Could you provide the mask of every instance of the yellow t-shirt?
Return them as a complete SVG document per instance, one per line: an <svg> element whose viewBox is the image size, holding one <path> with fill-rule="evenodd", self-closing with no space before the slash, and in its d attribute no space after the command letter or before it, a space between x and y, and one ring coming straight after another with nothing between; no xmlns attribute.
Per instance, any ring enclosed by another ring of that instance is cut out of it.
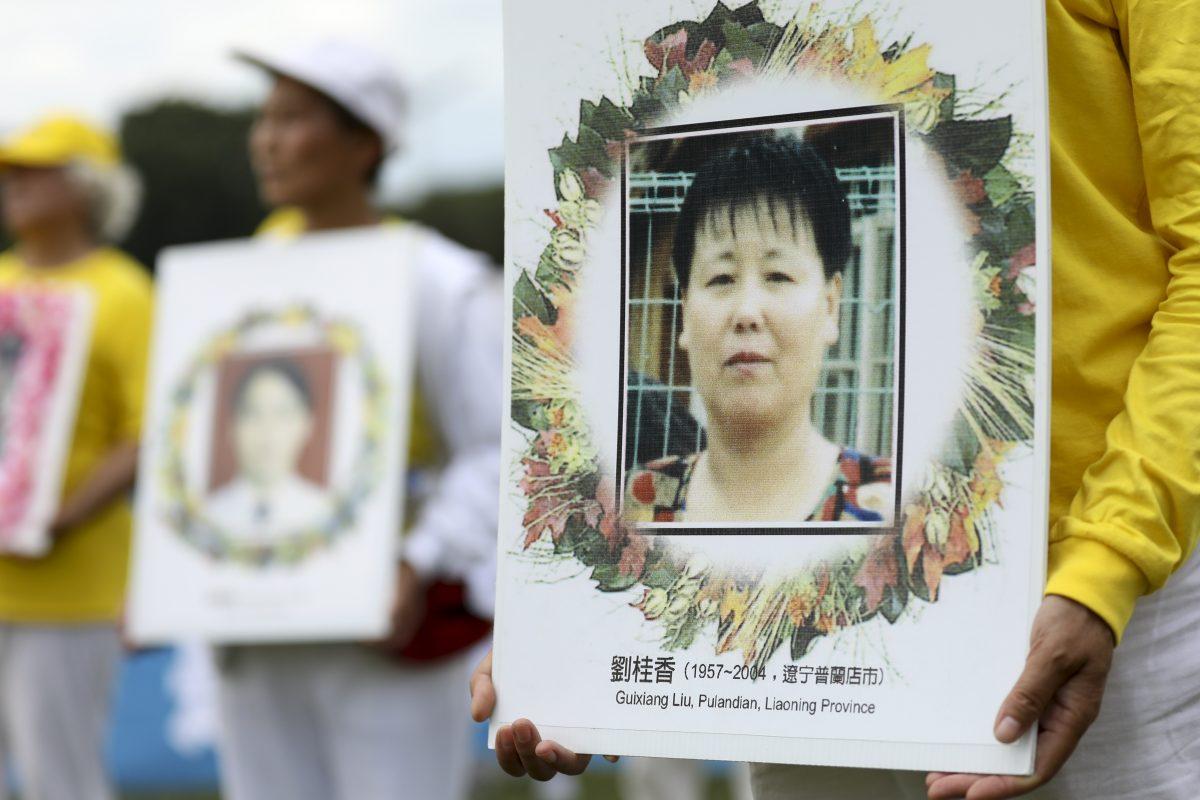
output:
<svg viewBox="0 0 1200 800"><path fill-rule="evenodd" d="M70 285L87 289L93 296L93 329L72 444L65 468L63 495L68 496L115 446L137 440L140 434L147 355L151 333L153 295L149 273L123 252L104 247L71 264L45 269L29 268L14 251L0 254L0 289L24 286ZM63 533L45 559L27 560L0 557L0 622L82 623L118 620L123 606L131 528L131 510L126 497L113 501L89 520Z"/></svg>
<svg viewBox="0 0 1200 800"><path fill-rule="evenodd" d="M1200 531L1200 95L1200 3L1171 0L1047 0L1053 201L1053 378L1051 478L1051 538L1047 592L1073 598L1099 613L1120 636L1140 595L1161 587L1195 547Z"/></svg>

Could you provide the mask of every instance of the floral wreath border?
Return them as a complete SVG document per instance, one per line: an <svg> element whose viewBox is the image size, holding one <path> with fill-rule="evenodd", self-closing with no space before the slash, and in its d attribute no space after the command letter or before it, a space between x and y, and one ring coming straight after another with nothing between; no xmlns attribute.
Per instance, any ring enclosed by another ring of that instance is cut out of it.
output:
<svg viewBox="0 0 1200 800"><path fill-rule="evenodd" d="M323 318L313 306L291 305L277 311L249 310L231 327L213 336L199 351L170 393L170 409L165 427L166 452L159 476L164 496L166 521L182 538L211 559L259 567L273 564L294 565L330 545L352 528L360 505L369 496L382 474L385 433L387 429L388 389L383 369L356 325L348 321ZM203 500L188 489L184 454L196 384L201 375L232 353L237 352L248 335L266 325L314 328L339 357L357 360L362 373L364 425L347 488L334 494L333 511L323 523L301 529L273 545L246 543L203 517Z"/></svg>

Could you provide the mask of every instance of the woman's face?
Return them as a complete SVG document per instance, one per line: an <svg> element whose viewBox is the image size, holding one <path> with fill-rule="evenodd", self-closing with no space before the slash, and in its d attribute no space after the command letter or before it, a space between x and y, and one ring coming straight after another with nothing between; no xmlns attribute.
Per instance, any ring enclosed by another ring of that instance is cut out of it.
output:
<svg viewBox="0 0 1200 800"><path fill-rule="evenodd" d="M44 232L51 233L66 226L75 227L85 225L88 218L88 205L85 196L68 174L66 167L40 168L12 167L0 175L0 197L2 201L4 227L18 238Z"/></svg>
<svg viewBox="0 0 1200 800"><path fill-rule="evenodd" d="M341 120L329 101L306 85L281 76L276 81L252 128L249 141L251 160L263 199L271 206L310 206L339 195L349 186L365 187L365 177L379 156L377 140L362 131L351 130Z"/></svg>
<svg viewBox="0 0 1200 800"><path fill-rule="evenodd" d="M277 484L297 471L301 455L312 434L313 421L311 412L297 388L286 378L276 372L264 371L257 374L245 388L235 412L234 445L241 475L256 485L269 486Z"/></svg>
<svg viewBox="0 0 1200 800"><path fill-rule="evenodd" d="M693 383L704 402L709 418L717 423L781 423L810 413L810 402L821 372L825 351L837 341L841 277L825 278L823 263L806 219L793 226L784 209L777 209L774 219L764 201L735 211L732 226L728 212L716 212L698 229L690 278L683 300L683 330L678 343L688 353Z"/></svg>

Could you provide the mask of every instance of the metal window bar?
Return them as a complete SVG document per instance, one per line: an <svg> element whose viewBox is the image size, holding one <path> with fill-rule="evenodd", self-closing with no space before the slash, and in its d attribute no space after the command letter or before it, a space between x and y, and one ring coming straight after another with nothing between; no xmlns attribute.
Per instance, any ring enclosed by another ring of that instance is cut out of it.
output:
<svg viewBox="0 0 1200 800"><path fill-rule="evenodd" d="M891 455L894 358L893 258L894 250L895 171L891 166L839 169L835 172L846 190L852 216L853 255L844 277L844 295L841 305L839 341L826 356L823 373L813 401L813 421L831 441L878 455ZM659 455L700 450L703 442L702 410L687 382L677 383L677 340L679 329L679 288L669 267L664 273L671 277L655 285L654 234L656 218L678 214L694 174L642 172L629 175L628 213L640 218L646 229L644 274L629 302L629 342L637 342L637 353L630 366L638 371L629 388L634 398L627 403L627 433L634 453L641 453L643 433L661 441L661 447L651 440ZM657 371L651 368L651 328L657 323L670 338L661 383L648 383L642 378ZM698 419L694 442L671 442L672 415L678 415L683 408ZM661 430L648 431L642 421L647 398L653 398L662 411Z"/></svg>

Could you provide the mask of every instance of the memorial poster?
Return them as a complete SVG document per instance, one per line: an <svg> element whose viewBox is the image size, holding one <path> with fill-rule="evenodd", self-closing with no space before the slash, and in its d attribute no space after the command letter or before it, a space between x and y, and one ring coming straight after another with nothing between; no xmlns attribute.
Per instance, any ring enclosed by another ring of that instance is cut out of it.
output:
<svg viewBox="0 0 1200 800"><path fill-rule="evenodd" d="M1033 734L1009 747L991 733L998 706L1020 672L1044 579L1047 458L1049 189L1043 9L1031 0L996 5L924 0L845 2L656 3L510 0L506 5L506 276L511 310L494 674L499 700L492 727L529 717L546 736L580 752L1018 774L1032 769Z"/></svg>
<svg viewBox="0 0 1200 800"><path fill-rule="evenodd" d="M92 328L93 300L83 289L20 288L0 291L0 551L28 557L45 556L52 544L52 524L59 509L66 468L87 361Z"/></svg>
<svg viewBox="0 0 1200 800"><path fill-rule="evenodd" d="M217 642L363 639L382 636L387 630L401 523L413 336L406 254L412 249L408 231L400 229L303 236L290 241L256 240L171 249L160 261L155 339L137 504L129 630L135 641L152 642L199 638Z"/></svg>

